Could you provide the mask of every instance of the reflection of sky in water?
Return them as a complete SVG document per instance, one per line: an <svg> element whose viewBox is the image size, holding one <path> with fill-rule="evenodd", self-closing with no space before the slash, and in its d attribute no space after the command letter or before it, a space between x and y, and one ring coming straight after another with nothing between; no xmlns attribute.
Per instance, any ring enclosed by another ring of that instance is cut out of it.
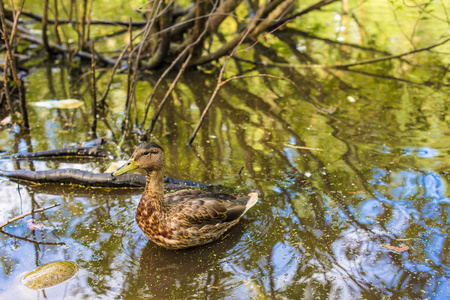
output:
<svg viewBox="0 0 450 300"><path fill-rule="evenodd" d="M423 147L417 150L417 156L425 158L429 158L437 156L440 153L436 150L428 147Z"/></svg>
<svg viewBox="0 0 450 300"><path fill-rule="evenodd" d="M279 244L273 249L271 262L275 274L280 277L274 284L280 290L286 289L282 284L294 280L295 269L291 269L293 264L296 268L303 266L295 264L295 257L303 260L305 264L314 266L315 270L312 276L303 277L298 281L305 290L313 293L316 286L331 284L328 295L362 295L362 290L374 288L383 291L385 298L395 295L386 290L401 290L400 286L409 284L415 286L417 280L426 282L411 288L412 294L407 294L413 298L450 299L450 268L448 264L448 225L450 221L450 198L446 197L446 185L440 174L428 171L418 171L410 169L398 170L388 170L377 168L372 170L372 178L367 181L373 191L371 196L360 194L353 198L361 200L355 205L350 203L343 209L339 207L326 195L321 195L324 212L323 219L325 226L346 227L334 241L331 246L336 261L324 262L322 257L315 259L310 259L304 256L304 248L291 247L287 244ZM413 155L423 158L432 158L438 155L439 151L426 147L420 148L405 148L402 155ZM283 151L290 162L295 162L299 153L286 146ZM387 249L387 243L395 246L406 245L410 250L400 253ZM279 209L273 213L280 216L289 218L291 214L291 206L287 205L284 211ZM354 216L360 226L367 226L369 231L358 229L349 217ZM325 231L315 229L312 233L319 238L329 234ZM300 228L307 228L300 219L296 218L295 223L299 223ZM274 187L273 192L283 193L282 189ZM385 147L382 152L390 153L391 149ZM293 181L285 181L286 186L292 185ZM295 145L295 139L291 139L290 143Z"/></svg>
<svg viewBox="0 0 450 300"><path fill-rule="evenodd" d="M237 299L246 299L250 295L265 295L272 290L287 294L286 298L293 298L286 292L294 290L305 290L305 297L313 299L318 289L327 288L328 298L352 299L361 297L367 289L380 291L380 297L395 297L393 291L400 291L406 285L417 294L409 294L401 299L417 298L444 299L449 295L450 269L448 265L448 225L450 221L450 200L446 195L446 184L440 174L410 169L392 170L375 168L370 171L372 177L366 182L370 192L354 194L350 197L323 193L303 183L308 172L302 172L301 180L288 171L270 187L271 192L286 201L283 205L270 204L269 221L260 226L262 216L255 222L258 232L246 231L237 245L229 251L229 256L220 261L220 268L229 277L222 277L222 282ZM96 224L88 219L103 214L99 206L90 204L92 199L77 196L76 201L84 210L84 216L72 216L66 208L57 210L71 220L67 224L67 233L75 242L68 252L64 247L42 246L42 252L51 251L57 254L50 256L43 256L42 263L49 262L56 256L66 260L78 260L88 266L102 260L104 256L99 245L116 238L114 231L100 233L95 241L84 240L85 236L76 233L80 228L86 230L82 224ZM129 253L117 255L110 266L111 274L106 274L103 283L106 297L114 297L118 286L122 286L128 279L123 275L129 262ZM247 240L258 245L263 238L272 234L276 236L273 245L263 249L264 253L252 264L255 253L246 250ZM413 155L426 158L438 155L438 151L429 148L405 149L404 155ZM27 245L27 250L7 252L7 259L16 261L18 265L23 254L32 257L35 251L33 245ZM295 148L285 147L283 153L293 167L297 166L299 152ZM128 208L113 204L108 209L112 219L118 218ZM122 245L135 243L131 240L140 236L131 234L130 236L120 236L122 247L131 252L133 247ZM411 248L407 252L397 253L386 248L387 244L397 245L404 244ZM26 235L26 226L22 224L10 229L18 235ZM85 291L80 295L96 297L96 291L90 286L85 286ZM7 193L17 194L16 184L8 184ZM0 214L5 220L11 212L0 206ZM63 202L59 196L47 196L47 201ZM25 190L21 193L25 203L29 203L30 196ZM296 202L303 204L304 216L297 211ZM30 269L30 265L24 264L17 268L19 272ZM8 239L6 245L10 250L14 245L14 239ZM134 233L139 231L131 218ZM310 178L314 179L319 173L313 171ZM313 247L308 247L306 240L312 240ZM203 280L207 273L201 273L198 278ZM106 221L105 225L114 227L113 223ZM67 235L61 239L72 242ZM275 199L267 196L264 200L269 201ZM274 227L280 232L270 232ZM91 280L101 280L89 275ZM295 144L295 139L291 138L289 142ZM89 276L84 274L83 281ZM385 148L387 154L391 149ZM317 216L321 210L323 215ZM11 283L11 279L3 283Z"/></svg>
<svg viewBox="0 0 450 300"><path fill-rule="evenodd" d="M406 156L413 155L423 158L431 158L435 157L439 154L438 150L427 147L416 148L412 147L403 147L400 152L401 154ZM393 152L391 148L385 145L384 145L380 147L376 150L378 151L385 154L390 154Z"/></svg>
<svg viewBox="0 0 450 300"><path fill-rule="evenodd" d="M429 278L427 282L426 295L433 299L450 299L449 286L450 267L442 259L446 256L448 240L448 225L443 225L449 223L450 210L448 205L450 201L445 195L446 187L440 174L429 172L400 171L394 172L388 172L376 168L373 172L373 177L370 181L375 189L374 198L366 199L359 204L358 215L360 223L368 225L372 228L380 228L380 221L388 210L389 214L388 221L383 225L388 235L394 234L393 241L400 238L407 245L411 247L409 251L402 253L402 263L401 268L397 267L393 268L400 272L407 270L413 274L428 273ZM422 149L418 154L429 157L436 155L437 151L426 150ZM443 269L441 273L436 273L436 266ZM385 262L393 264L386 260Z"/></svg>

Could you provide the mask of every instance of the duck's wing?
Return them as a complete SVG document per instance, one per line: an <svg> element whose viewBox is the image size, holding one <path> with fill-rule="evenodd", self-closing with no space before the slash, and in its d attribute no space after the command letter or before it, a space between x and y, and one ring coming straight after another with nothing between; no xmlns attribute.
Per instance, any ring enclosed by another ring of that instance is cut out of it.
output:
<svg viewBox="0 0 450 300"><path fill-rule="evenodd" d="M240 200L240 196L222 193L214 193L201 190L181 190L176 192L165 195L165 199L168 204L173 205L195 199L206 199L204 198L232 201L234 202Z"/></svg>
<svg viewBox="0 0 450 300"><path fill-rule="evenodd" d="M169 195L165 198L172 203L171 212L173 217L181 221L182 223L199 226L208 225L214 225L235 220L239 218L243 215L247 208L246 204L250 197L246 196L238 196L220 193L213 193L201 191L181 191Z"/></svg>
<svg viewBox="0 0 450 300"><path fill-rule="evenodd" d="M188 224L200 226L207 225L215 225L226 222L229 222L238 218L242 215L245 210L245 206L240 205L236 203L228 203L222 200L210 199L204 198L206 199L195 199L181 203L173 208L174 210L174 215Z"/></svg>

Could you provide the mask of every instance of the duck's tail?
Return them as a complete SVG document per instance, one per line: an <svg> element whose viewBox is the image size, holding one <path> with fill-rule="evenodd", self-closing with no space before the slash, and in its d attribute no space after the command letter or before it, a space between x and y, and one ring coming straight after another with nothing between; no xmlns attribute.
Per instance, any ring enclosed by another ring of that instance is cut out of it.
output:
<svg viewBox="0 0 450 300"><path fill-rule="evenodd" d="M249 193L248 195L250 198L246 204L246 208L244 212L241 214L243 215L252 207L258 202L258 194L256 193Z"/></svg>

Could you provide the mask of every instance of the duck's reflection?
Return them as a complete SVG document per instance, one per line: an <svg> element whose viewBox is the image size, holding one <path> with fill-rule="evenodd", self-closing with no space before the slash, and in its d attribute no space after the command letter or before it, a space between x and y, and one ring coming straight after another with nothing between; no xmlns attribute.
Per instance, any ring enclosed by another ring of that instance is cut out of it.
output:
<svg viewBox="0 0 450 300"><path fill-rule="evenodd" d="M141 274L144 278L146 282L151 296L163 299L185 299L196 295L203 298L213 294L217 297L220 297L218 287L220 278L215 274L220 272L220 264L226 257L228 252L236 246L241 240L242 236L246 230L246 225L243 223L235 226L220 239L212 243L198 247L191 248L183 250L167 250L154 244L149 241L144 248L141 255L140 262Z"/></svg>

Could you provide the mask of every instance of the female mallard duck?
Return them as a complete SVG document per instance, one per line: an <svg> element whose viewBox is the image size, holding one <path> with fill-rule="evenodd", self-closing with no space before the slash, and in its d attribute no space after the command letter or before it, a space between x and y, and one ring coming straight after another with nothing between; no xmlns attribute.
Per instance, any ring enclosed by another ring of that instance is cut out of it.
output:
<svg viewBox="0 0 450 300"><path fill-rule="evenodd" d="M154 143L145 143L138 146L127 163L113 172L112 176L117 176L138 168L146 170L146 184L144 192L136 211L136 220L139 226L146 236L155 243L168 249L178 249L197 246L211 242L217 239L240 220L240 218L258 201L258 196L255 192L247 195L230 195L222 193L214 193L198 190L183 190L170 194L164 195L164 179L165 159L164 150L158 145Z"/></svg>

